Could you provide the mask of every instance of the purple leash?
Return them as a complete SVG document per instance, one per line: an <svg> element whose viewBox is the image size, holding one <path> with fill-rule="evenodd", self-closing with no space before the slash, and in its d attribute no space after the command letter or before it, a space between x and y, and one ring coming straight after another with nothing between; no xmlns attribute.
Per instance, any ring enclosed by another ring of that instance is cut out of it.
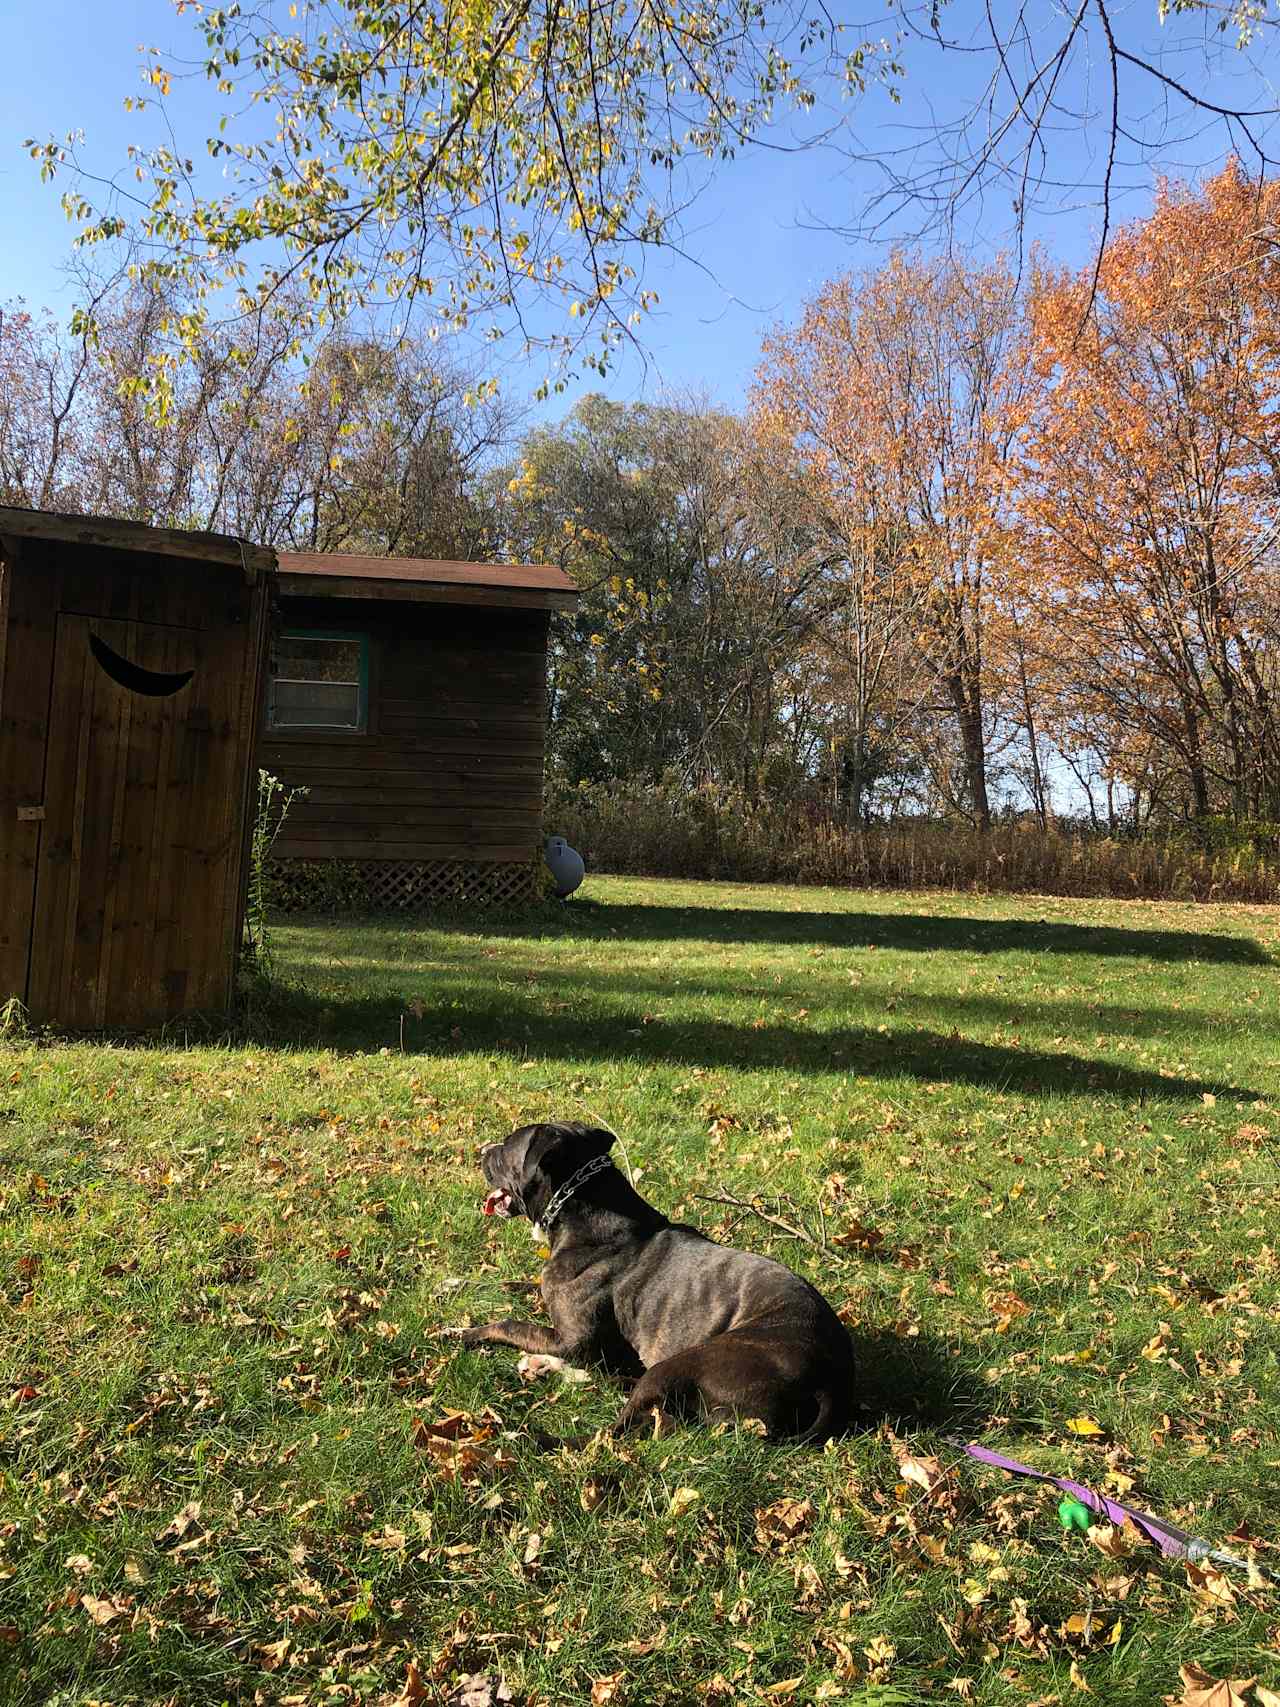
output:
<svg viewBox="0 0 1280 1707"><path fill-rule="evenodd" d="M1165 1558L1184 1558L1193 1563L1204 1560L1248 1571L1250 1562L1225 1551L1213 1548L1209 1541L1194 1536L1161 1518L1100 1494L1070 1478L1047 1474L972 1442L952 1439L948 1441L976 1460L995 1468L1050 1484L1069 1494L1090 1510L1118 1527L1129 1521L1159 1547Z"/></svg>

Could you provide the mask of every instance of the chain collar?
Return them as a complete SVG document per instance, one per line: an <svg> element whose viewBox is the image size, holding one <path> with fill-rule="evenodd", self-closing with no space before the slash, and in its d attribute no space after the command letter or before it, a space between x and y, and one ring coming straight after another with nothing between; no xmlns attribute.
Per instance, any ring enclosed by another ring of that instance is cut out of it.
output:
<svg viewBox="0 0 1280 1707"><path fill-rule="evenodd" d="M614 1166L610 1157L606 1154L594 1157L577 1170L557 1190L538 1219L538 1224L548 1235L567 1203L587 1180L599 1173Z"/></svg>

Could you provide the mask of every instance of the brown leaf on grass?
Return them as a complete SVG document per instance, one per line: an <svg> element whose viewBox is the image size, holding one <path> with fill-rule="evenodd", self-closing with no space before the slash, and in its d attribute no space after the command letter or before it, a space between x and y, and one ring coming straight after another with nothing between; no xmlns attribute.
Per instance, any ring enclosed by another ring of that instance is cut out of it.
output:
<svg viewBox="0 0 1280 1707"><path fill-rule="evenodd" d="M813 1501L783 1498L764 1508L759 1509L755 1512L757 1544L763 1551L783 1551L799 1537L811 1530L817 1515Z"/></svg>
<svg viewBox="0 0 1280 1707"><path fill-rule="evenodd" d="M513 1698L509 1687L499 1679L495 1680L490 1674L473 1673L463 1676L453 1692L448 1698L448 1707L497 1707L497 1704L510 1702Z"/></svg>
<svg viewBox="0 0 1280 1707"><path fill-rule="evenodd" d="M1255 1682L1253 1678L1238 1680L1217 1680L1196 1665L1180 1667L1180 1675L1183 1685L1183 1695L1175 1701L1174 1707L1246 1707L1246 1697Z"/></svg>
<svg viewBox="0 0 1280 1707"><path fill-rule="evenodd" d="M515 1461L511 1455L487 1444L492 1440L497 1419L489 1412L478 1418L462 1412L450 1412L433 1423L416 1416L412 1425L414 1446L428 1454L438 1472L468 1483L494 1473Z"/></svg>
<svg viewBox="0 0 1280 1707"><path fill-rule="evenodd" d="M1050 1647L1045 1626L1034 1621L1030 1615L1027 1600L1016 1596L1010 1603L1010 1625L1004 1640L1012 1642L1041 1658L1049 1656Z"/></svg>
<svg viewBox="0 0 1280 1707"><path fill-rule="evenodd" d="M621 1707L623 1681L625 1676L623 1670L593 1679L590 1696L591 1707L609 1707L611 1703L616 1707Z"/></svg>
<svg viewBox="0 0 1280 1707"><path fill-rule="evenodd" d="M593 1511L620 1488L622 1484L621 1476L615 1473L605 1473L587 1477L582 1484L579 1495L579 1502L583 1510L587 1512Z"/></svg>
<svg viewBox="0 0 1280 1707"><path fill-rule="evenodd" d="M286 1637L272 1643L254 1645L253 1653L258 1656L261 1669L266 1672L273 1672L279 1669L285 1662L292 1646L291 1640Z"/></svg>
<svg viewBox="0 0 1280 1707"><path fill-rule="evenodd" d="M995 1320L995 1331L1002 1334L1007 1333L1015 1322L1028 1316L1031 1312L1030 1307L1017 1294L1010 1291L987 1293L986 1302Z"/></svg>
<svg viewBox="0 0 1280 1707"><path fill-rule="evenodd" d="M1151 1548L1150 1539L1127 1517L1121 1526L1101 1525L1090 1525L1087 1532L1088 1541L1110 1559L1124 1560L1141 1548Z"/></svg>
<svg viewBox="0 0 1280 1707"><path fill-rule="evenodd" d="M702 1496L697 1489L690 1487L679 1487L671 1496L669 1504L670 1513L674 1516L679 1516L690 1510L701 1501Z"/></svg>
<svg viewBox="0 0 1280 1707"><path fill-rule="evenodd" d="M774 1699L779 1699L789 1697L795 1694L802 1685L803 1676L792 1677L762 1688L761 1692L764 1696Z"/></svg>
<svg viewBox="0 0 1280 1707"><path fill-rule="evenodd" d="M1236 1596L1234 1588L1226 1576L1209 1566L1203 1567L1188 1561L1186 1565L1187 1581L1197 1602L1215 1612L1224 1613L1230 1617L1235 1617Z"/></svg>
<svg viewBox="0 0 1280 1707"><path fill-rule="evenodd" d="M919 1457L907 1455L898 1460L898 1470L904 1481L916 1484L929 1494L945 1479L946 1472L936 1456Z"/></svg>
<svg viewBox="0 0 1280 1707"><path fill-rule="evenodd" d="M658 1650L666 1643L668 1628L665 1622L654 1635L648 1638L632 1640L621 1644L623 1651L634 1656L643 1656Z"/></svg>
<svg viewBox="0 0 1280 1707"><path fill-rule="evenodd" d="M420 1707L427 1698L427 1691L416 1663L410 1660L407 1664L405 1682L400 1694L385 1698L386 1707Z"/></svg>
<svg viewBox="0 0 1280 1707"><path fill-rule="evenodd" d="M1266 1687L1262 1685L1255 1685L1255 1699L1256 1707L1280 1707L1280 1695Z"/></svg>
<svg viewBox="0 0 1280 1707"><path fill-rule="evenodd" d="M868 1254L876 1253L886 1237L883 1232L877 1228L864 1226L855 1219L849 1223L843 1231L832 1238L831 1243L836 1246L856 1249Z"/></svg>
<svg viewBox="0 0 1280 1707"><path fill-rule="evenodd" d="M966 1701L974 1699L976 1684L976 1680L969 1676L958 1676L949 1681L944 1687L948 1690L956 1693L959 1698Z"/></svg>
<svg viewBox="0 0 1280 1707"><path fill-rule="evenodd" d="M93 1569L92 1561L85 1554L74 1554L67 1557L64 1561L66 1568L78 1575L89 1575Z"/></svg>
<svg viewBox="0 0 1280 1707"><path fill-rule="evenodd" d="M105 1626L128 1614L133 1604L132 1600L126 1597L101 1597L85 1594L80 1597L80 1603L95 1625Z"/></svg>
<svg viewBox="0 0 1280 1707"><path fill-rule="evenodd" d="M162 1547L169 1543L178 1543L175 1551L184 1550L197 1542L204 1532L200 1523L201 1501L192 1501L187 1503L162 1531L155 1536L156 1544Z"/></svg>
<svg viewBox="0 0 1280 1707"><path fill-rule="evenodd" d="M872 1673L879 1674L873 1681L883 1681L897 1657L897 1646L887 1636L876 1636L862 1650L869 1664Z"/></svg>
<svg viewBox="0 0 1280 1707"><path fill-rule="evenodd" d="M963 1657L972 1649L976 1649L988 1658L987 1650L992 1648L992 1657L997 1651L989 1641L983 1608L972 1605L951 1620L938 1614L938 1623L956 1652Z"/></svg>
<svg viewBox="0 0 1280 1707"><path fill-rule="evenodd" d="M1074 1688L1083 1693L1092 1693L1090 1686L1085 1679L1077 1661L1072 1659L1069 1670L1070 1681Z"/></svg>

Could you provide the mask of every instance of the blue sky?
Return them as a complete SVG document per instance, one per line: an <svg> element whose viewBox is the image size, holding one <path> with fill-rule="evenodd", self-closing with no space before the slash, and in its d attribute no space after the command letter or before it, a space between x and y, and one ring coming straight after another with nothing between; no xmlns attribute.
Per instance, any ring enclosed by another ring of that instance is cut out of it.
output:
<svg viewBox="0 0 1280 1707"><path fill-rule="evenodd" d="M778 320L792 319L826 277L874 263L884 250L875 243L849 236L881 178L874 165L855 166L835 152L787 153L753 150L716 169L684 222L688 261L666 256L650 261L645 280L661 293L661 307L645 329L645 356L626 354L606 386L592 376L588 386L625 398L658 396L665 390L703 390L728 406L742 401L765 332ZM65 315L73 300L63 272L70 255L71 232L52 189L21 150L22 138L84 130L85 158L109 173L119 169L129 140L141 140L137 121L123 111L124 96L138 91L139 43L166 45L195 56L200 44L189 17L178 17L166 0L0 0L0 211L7 240L0 253L0 303L17 296ZM876 90L848 110L851 140L864 152L902 147L962 106L977 86L981 63L918 43L905 50L908 74L900 107ZM1112 12L1131 40L1158 53L1171 72L1219 100L1275 105L1269 74L1280 62L1267 45L1247 65L1228 49L1207 78L1196 20L1181 20L1163 32L1155 24L1155 0L1134 0ZM1096 197L1067 191L1061 208L1034 221L1031 232L1064 261L1080 265L1089 257L1101 223ZM1056 131L1051 141L1051 170L1069 183L1097 175L1103 129L1082 121ZM968 211L955 236L967 247L987 255L1009 246L1014 228L1007 193L996 193ZM1194 173L1219 163L1227 147L1222 131L1181 127L1166 147L1162 161L1174 173ZM199 157L208 128L209 100L200 86L170 103L177 140ZM1107 88L1098 68L1079 61L1063 93L1083 114L1096 107ZM1123 216L1139 215L1148 203L1152 171L1140 162L1121 167ZM962 34L978 14L976 0L953 0L948 26ZM503 382L519 393L525 374L513 362ZM1050 0L1034 0L1049 26L1057 12ZM1164 129L1159 112L1149 122Z"/></svg>

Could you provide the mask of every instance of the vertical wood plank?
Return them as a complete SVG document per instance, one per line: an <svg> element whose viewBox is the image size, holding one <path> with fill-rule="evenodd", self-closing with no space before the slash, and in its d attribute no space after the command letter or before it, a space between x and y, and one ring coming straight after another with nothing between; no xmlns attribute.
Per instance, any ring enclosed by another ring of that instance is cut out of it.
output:
<svg viewBox="0 0 1280 1707"><path fill-rule="evenodd" d="M59 574L57 561L46 546L24 541L20 552L6 545L3 578L5 667L0 689L0 907L0 1001L14 994L28 1003L36 877L43 831L40 820L18 820L18 806L42 804L45 772L45 746L50 695Z"/></svg>
<svg viewBox="0 0 1280 1707"><path fill-rule="evenodd" d="M243 688L239 719L239 746L235 763L242 776L238 856L229 921L229 940L223 947L232 969L225 998L228 1007L234 998L234 972L239 960L243 941L253 833L258 795L258 774L265 709L270 620L270 590L264 577L257 585L248 591L243 655L238 666L243 673Z"/></svg>

